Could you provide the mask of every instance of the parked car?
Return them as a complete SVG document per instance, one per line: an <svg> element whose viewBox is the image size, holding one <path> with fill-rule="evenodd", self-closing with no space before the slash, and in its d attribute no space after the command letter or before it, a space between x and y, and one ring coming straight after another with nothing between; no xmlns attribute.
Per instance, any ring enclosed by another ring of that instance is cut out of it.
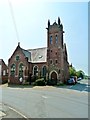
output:
<svg viewBox="0 0 90 120"><path fill-rule="evenodd" d="M77 76L72 76L69 78L73 78L75 81L75 85L77 82Z"/></svg>
<svg viewBox="0 0 90 120"><path fill-rule="evenodd" d="M74 79L75 78L69 78L71 79L67 80L67 84L70 85L75 85L76 83Z"/></svg>
<svg viewBox="0 0 90 120"><path fill-rule="evenodd" d="M79 81L83 79L80 77L76 80Z"/></svg>

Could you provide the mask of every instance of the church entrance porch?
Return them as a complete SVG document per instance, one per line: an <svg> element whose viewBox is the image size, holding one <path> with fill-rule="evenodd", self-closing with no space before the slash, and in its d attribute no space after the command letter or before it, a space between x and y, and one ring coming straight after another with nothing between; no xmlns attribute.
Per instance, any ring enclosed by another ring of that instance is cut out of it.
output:
<svg viewBox="0 0 90 120"><path fill-rule="evenodd" d="M54 72L52 72L51 75L51 79L56 80L57 80L57 74Z"/></svg>
<svg viewBox="0 0 90 120"><path fill-rule="evenodd" d="M49 75L49 84L52 85L56 85L57 83L58 73L55 71L51 71Z"/></svg>

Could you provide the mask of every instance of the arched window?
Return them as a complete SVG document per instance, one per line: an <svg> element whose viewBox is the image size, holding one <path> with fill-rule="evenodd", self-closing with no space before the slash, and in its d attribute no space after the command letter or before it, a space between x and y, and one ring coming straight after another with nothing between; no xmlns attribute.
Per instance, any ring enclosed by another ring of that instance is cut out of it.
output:
<svg viewBox="0 0 90 120"><path fill-rule="evenodd" d="M50 64L54 63L52 62L54 61L50 60Z"/></svg>
<svg viewBox="0 0 90 120"><path fill-rule="evenodd" d="M19 66L19 78L22 77L23 77L23 67L24 67L22 62Z"/></svg>
<svg viewBox="0 0 90 120"><path fill-rule="evenodd" d="M58 43L58 36L56 34L55 39L56 43Z"/></svg>
<svg viewBox="0 0 90 120"><path fill-rule="evenodd" d="M36 66L35 65L33 70L34 76L38 76L38 67Z"/></svg>
<svg viewBox="0 0 90 120"><path fill-rule="evenodd" d="M43 66L42 71L42 76L45 77L47 72L47 70L46 66Z"/></svg>
<svg viewBox="0 0 90 120"><path fill-rule="evenodd" d="M50 44L52 44L52 36L50 36Z"/></svg>
<svg viewBox="0 0 90 120"><path fill-rule="evenodd" d="M58 62L56 59L55 61L56 65Z"/></svg>
<svg viewBox="0 0 90 120"><path fill-rule="evenodd" d="M16 67L15 64L12 64L11 67L11 76L14 76L15 74Z"/></svg>

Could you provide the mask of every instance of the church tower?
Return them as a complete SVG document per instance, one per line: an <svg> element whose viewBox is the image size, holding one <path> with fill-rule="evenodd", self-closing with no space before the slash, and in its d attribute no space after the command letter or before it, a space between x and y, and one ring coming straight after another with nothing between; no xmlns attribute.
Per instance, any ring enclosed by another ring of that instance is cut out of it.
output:
<svg viewBox="0 0 90 120"><path fill-rule="evenodd" d="M58 18L58 23L55 21L51 26L50 24L50 20L48 20L47 36L47 61L48 71L48 75L49 79L54 80L54 82L63 82L64 78L64 60L63 47L64 43L63 42L63 32L64 34L63 28L63 24L62 26L59 16Z"/></svg>

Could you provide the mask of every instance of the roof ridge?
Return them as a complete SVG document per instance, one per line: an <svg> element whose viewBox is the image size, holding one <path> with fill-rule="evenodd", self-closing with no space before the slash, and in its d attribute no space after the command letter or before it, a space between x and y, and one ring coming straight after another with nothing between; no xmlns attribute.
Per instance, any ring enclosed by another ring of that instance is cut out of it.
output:
<svg viewBox="0 0 90 120"><path fill-rule="evenodd" d="M39 48L29 49L26 50L32 50L43 49L48 47L43 47Z"/></svg>
<svg viewBox="0 0 90 120"><path fill-rule="evenodd" d="M21 48L23 50L29 52L28 50Z"/></svg>

